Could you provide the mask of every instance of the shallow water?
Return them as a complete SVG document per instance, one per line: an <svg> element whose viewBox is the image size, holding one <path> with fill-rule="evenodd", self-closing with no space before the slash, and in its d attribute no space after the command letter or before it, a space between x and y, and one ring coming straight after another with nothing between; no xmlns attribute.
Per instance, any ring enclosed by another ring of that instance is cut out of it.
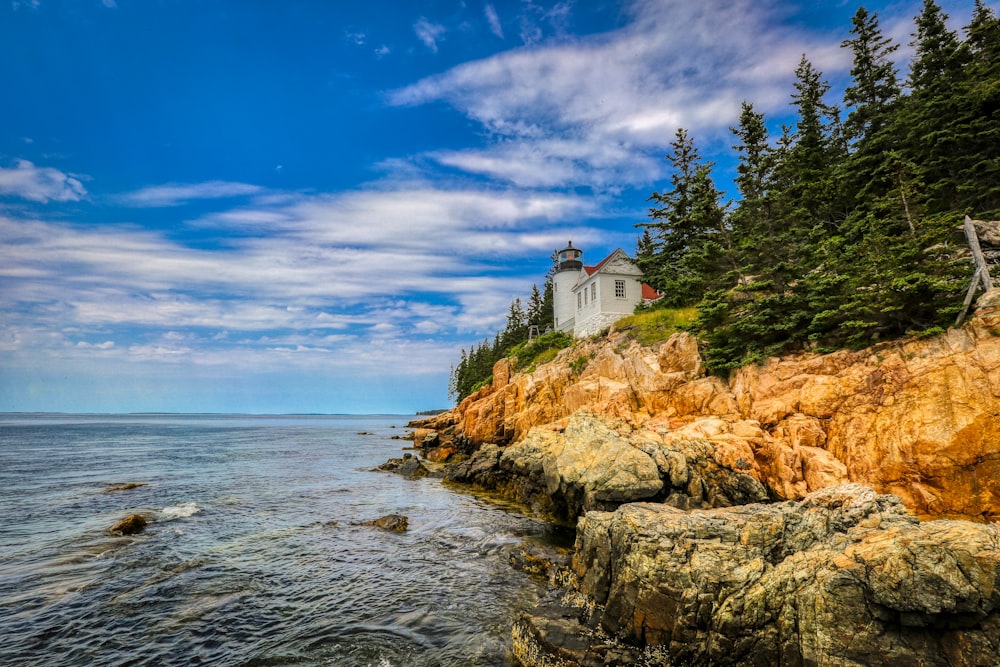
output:
<svg viewBox="0 0 1000 667"><path fill-rule="evenodd" d="M565 538L546 524L443 487L438 480L412 480L371 469L400 453L405 417L93 416L2 415L0 425L0 665L72 664L352 665L508 665L508 635L513 614L536 601L541 583L508 567L508 552L525 540L548 542ZM112 537L106 529L133 511L153 521L142 534L130 537ZM409 530L401 535L353 523L393 513L409 516ZM134 481L147 486L109 493L106 488Z"/></svg>

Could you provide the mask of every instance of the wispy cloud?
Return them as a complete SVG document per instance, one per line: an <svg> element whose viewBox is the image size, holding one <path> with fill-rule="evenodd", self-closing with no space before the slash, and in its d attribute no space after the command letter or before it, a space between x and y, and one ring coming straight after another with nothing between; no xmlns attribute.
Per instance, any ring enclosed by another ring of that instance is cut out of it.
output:
<svg viewBox="0 0 1000 667"><path fill-rule="evenodd" d="M263 187L244 183L220 181L208 181L208 182L188 184L167 184L147 187L132 193L121 195L119 199L122 204L139 207L165 207L178 206L194 200L219 199L253 195L263 192Z"/></svg>
<svg viewBox="0 0 1000 667"><path fill-rule="evenodd" d="M37 202L46 203L50 201L80 201L88 193L78 178L51 167L39 167L27 160L18 160L11 169L0 167L0 196L12 196Z"/></svg>
<svg viewBox="0 0 1000 667"><path fill-rule="evenodd" d="M105 359L116 363L230 365L249 371L295 365L304 369L353 369L370 373L396 365L439 373L454 360L454 335L486 335L501 326L508 302L544 275L549 253L567 238L597 241L599 233L574 227L575 221L596 212L594 199L555 193L526 193L516 190L465 189L398 183L393 186L325 196L272 193L247 204L199 220L201 242L194 248L161 232L117 225L76 225L64 222L0 216L0 312L0 351L8 355L3 364L17 366L19 359ZM225 239L224 248L211 249L213 238Z"/></svg>
<svg viewBox="0 0 1000 667"><path fill-rule="evenodd" d="M438 51L438 41L441 40L446 32L445 26L428 21L425 17L420 17L414 25L413 28L417 36L426 47L436 54Z"/></svg>
<svg viewBox="0 0 1000 667"><path fill-rule="evenodd" d="M484 8L484 13L491 31L494 35L500 39L504 39L504 32L499 17L495 8L492 4L487 3Z"/></svg>
<svg viewBox="0 0 1000 667"><path fill-rule="evenodd" d="M436 152L429 156L447 165L525 185L548 187L561 178L564 185L603 185L615 179L622 185L648 183L651 175L648 157L651 148L666 146L677 127L685 127L712 140L726 140L728 125L735 122L742 99L752 100L762 111L785 113L795 65L806 52L820 70L845 70L849 56L838 46L842 35L813 34L790 28L778 18L785 9L776 2L706 0L700 3L635 0L626 7L631 20L623 28L583 38L561 39L463 64L390 93L391 102L398 105L415 105L444 100L480 124L495 138L491 145L467 151ZM565 20L570 5L559 4L549 21Z"/></svg>

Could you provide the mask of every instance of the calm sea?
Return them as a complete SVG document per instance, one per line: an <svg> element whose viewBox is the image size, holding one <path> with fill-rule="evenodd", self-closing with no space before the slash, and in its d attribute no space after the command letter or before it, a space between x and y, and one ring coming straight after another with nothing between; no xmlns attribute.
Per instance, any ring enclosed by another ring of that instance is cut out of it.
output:
<svg viewBox="0 0 1000 667"><path fill-rule="evenodd" d="M0 665L369 665L374 666L509 665L507 638L513 614L537 600L541 584L507 565L508 552L523 542L560 540L547 524L443 487L438 479L412 480L371 468L400 453L407 417L85 416L0 414ZM143 533L130 537L112 537L106 529L134 511L153 521ZM393 513L409 516L410 531L398 534L351 524ZM134 482L147 486L109 493L107 487Z"/></svg>

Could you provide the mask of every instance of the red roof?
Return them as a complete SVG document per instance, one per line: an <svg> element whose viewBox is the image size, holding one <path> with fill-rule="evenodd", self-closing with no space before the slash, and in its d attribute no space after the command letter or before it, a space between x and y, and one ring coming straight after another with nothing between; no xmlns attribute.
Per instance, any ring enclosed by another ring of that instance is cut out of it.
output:
<svg viewBox="0 0 1000 667"><path fill-rule="evenodd" d="M652 300L659 299L661 296L656 290L646 283L642 283L641 287L642 287L642 300Z"/></svg>
<svg viewBox="0 0 1000 667"><path fill-rule="evenodd" d="M603 265L609 261L614 254L618 252L618 249L610 254L595 266L585 266L582 268L586 271L588 275L592 275L599 270Z"/></svg>

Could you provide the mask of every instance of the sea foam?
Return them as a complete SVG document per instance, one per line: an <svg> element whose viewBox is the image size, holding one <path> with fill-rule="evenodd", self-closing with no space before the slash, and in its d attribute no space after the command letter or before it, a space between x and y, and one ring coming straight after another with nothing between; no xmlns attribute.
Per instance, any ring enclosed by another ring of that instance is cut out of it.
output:
<svg viewBox="0 0 1000 667"><path fill-rule="evenodd" d="M159 521L169 521L175 519L189 517L201 511L201 509L194 501L173 506L168 506L159 511Z"/></svg>

